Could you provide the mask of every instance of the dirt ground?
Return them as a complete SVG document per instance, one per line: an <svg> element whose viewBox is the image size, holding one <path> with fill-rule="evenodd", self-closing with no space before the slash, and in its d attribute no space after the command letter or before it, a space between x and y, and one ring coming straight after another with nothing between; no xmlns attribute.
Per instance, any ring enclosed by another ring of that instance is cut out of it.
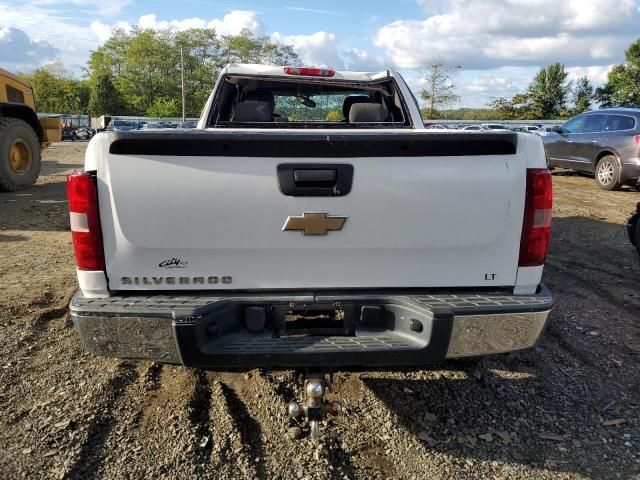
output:
<svg viewBox="0 0 640 480"><path fill-rule="evenodd" d="M622 225L640 196L636 191L604 192L597 189L592 179L567 172L554 173L555 205L552 246L544 277L558 301L543 339L536 348L522 353L487 358L477 366L438 365L428 369L398 372L370 371L337 374L334 396L344 402L347 414L331 421L320 444L288 438L284 408L298 390L291 371L216 373L165 365L91 357L83 352L68 317L67 304L76 287L64 185L66 173L81 166L86 143L53 144L45 153L43 175L34 188L17 194L0 193L0 407L0 478L248 478L291 478L578 479L639 479L640 471L640 260L624 235Z"/></svg>

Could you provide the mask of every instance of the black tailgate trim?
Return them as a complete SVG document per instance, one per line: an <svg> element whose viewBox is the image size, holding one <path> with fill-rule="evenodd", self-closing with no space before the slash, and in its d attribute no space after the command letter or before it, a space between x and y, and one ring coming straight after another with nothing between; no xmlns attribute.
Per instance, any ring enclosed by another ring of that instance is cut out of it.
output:
<svg viewBox="0 0 640 480"><path fill-rule="evenodd" d="M328 133L280 134L258 132L244 133L199 131L195 132L121 132L111 135L115 137L110 145L109 153L119 155L136 155L260 157L296 158L407 157L513 155L517 149L517 135L513 133L440 133L422 132L409 134L403 133L368 133L356 134Z"/></svg>

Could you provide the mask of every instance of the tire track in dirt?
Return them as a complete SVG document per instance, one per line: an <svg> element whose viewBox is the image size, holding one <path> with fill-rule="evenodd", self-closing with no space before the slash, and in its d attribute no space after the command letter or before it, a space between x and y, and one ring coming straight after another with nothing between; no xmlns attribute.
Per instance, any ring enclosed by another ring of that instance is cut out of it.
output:
<svg viewBox="0 0 640 480"><path fill-rule="evenodd" d="M610 268L600 267L596 267L591 264L580 263L563 258L556 254L552 258L548 258L544 268L553 267L567 271L570 267L577 271L594 272L592 273L605 275L612 278L615 282L625 281L633 283L637 281L637 275L630 271L629 275L621 274L621 271L629 265L609 265Z"/></svg>
<svg viewBox="0 0 640 480"><path fill-rule="evenodd" d="M7 342L3 350L1 364L5 367L0 372L0 380L3 390L11 388L17 383L23 381L25 371L29 370L34 361L38 361L42 351L58 341L58 334L69 326L67 319L68 307L64 306L60 307L56 306L39 311L30 321L28 330L13 343ZM53 322L60 319L62 322Z"/></svg>
<svg viewBox="0 0 640 480"><path fill-rule="evenodd" d="M219 478L238 478L238 471L234 466L240 458L242 452L243 446L240 433L235 423L233 414L225 396L225 388L221 382L216 379L215 375L209 374L209 380L211 383L211 404L209 412L209 416L213 430L213 435L210 460L213 466L212 470L216 472Z"/></svg>
<svg viewBox="0 0 640 480"><path fill-rule="evenodd" d="M107 439L116 425L116 411L119 403L125 392L137 379L139 374L132 364L124 362L119 365L115 375L107 383L98 399L94 408L95 413L92 420L87 424L86 429L85 439L67 472L66 478L77 479L96 478L102 466L107 454L106 447Z"/></svg>
<svg viewBox="0 0 640 480"><path fill-rule="evenodd" d="M66 321L69 311L68 305L73 295L73 291L66 294L61 302L62 304L46 306L52 304L52 298L51 294L47 292L42 297L35 299L28 304L27 309L35 307L40 309L34 314L26 316L24 320L19 319L15 319L14 323L19 324L22 322L27 322L26 332L21 335L16 339L15 343L6 345L2 354L9 362L12 358L19 357L24 357L28 352L29 356L34 356L44 347L45 343L51 339L52 335L45 335L43 334L51 329L51 324L53 320L65 318L61 328L72 323Z"/></svg>
<svg viewBox="0 0 640 480"><path fill-rule="evenodd" d="M246 402L241 399L236 391L226 384L222 383L221 386L222 393L229 408L235 428L239 433L241 443L249 464L255 472L256 478L267 478L263 446L263 434L261 425L249 411Z"/></svg>
<svg viewBox="0 0 640 480"><path fill-rule="evenodd" d="M194 386L187 409L189 421L195 434L194 444L194 462L198 466L197 471L198 477L207 473L207 469L204 462L209 459L212 449L212 438L210 414L212 392L205 370L197 370L193 372L194 380Z"/></svg>
<svg viewBox="0 0 640 480"><path fill-rule="evenodd" d="M205 372L169 365L151 364L135 386L129 389L123 401L118 426L109 440L111 450L101 473L108 478L160 478L171 472L180 472L184 477L203 478L213 478L218 471L209 459L213 443L209 413L211 409L212 391Z"/></svg>

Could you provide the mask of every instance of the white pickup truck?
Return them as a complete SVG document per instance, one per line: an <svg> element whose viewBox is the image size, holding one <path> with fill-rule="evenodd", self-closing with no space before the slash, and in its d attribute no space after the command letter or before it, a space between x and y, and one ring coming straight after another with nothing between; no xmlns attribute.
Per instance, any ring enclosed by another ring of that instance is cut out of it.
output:
<svg viewBox="0 0 640 480"><path fill-rule="evenodd" d="M85 171L68 177L70 219L80 289L70 304L72 319L87 350L93 354L161 361L206 368L292 367L325 369L359 367L419 365L455 357L478 356L532 347L541 333L553 304L550 293L540 282L549 242L552 203L551 182L540 137L509 132L437 132L424 129L417 102L401 77L391 69L378 73L342 72L317 68L229 65L222 71L196 129L190 131L106 132L96 135L87 147Z"/></svg>

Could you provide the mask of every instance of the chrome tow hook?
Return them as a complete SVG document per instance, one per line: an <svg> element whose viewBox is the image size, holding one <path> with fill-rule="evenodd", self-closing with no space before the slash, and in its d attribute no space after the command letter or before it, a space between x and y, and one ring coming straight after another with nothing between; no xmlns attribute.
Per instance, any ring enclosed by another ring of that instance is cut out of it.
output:
<svg viewBox="0 0 640 480"><path fill-rule="evenodd" d="M319 425L321 421L325 419L327 414L334 416L339 416L342 412L342 406L340 402L336 401L328 401L325 397L326 392L330 390L331 382L326 379L327 375L314 373L306 375L304 382L304 388L305 400L302 402L293 401L288 406L288 413L291 418L299 420L303 416L303 424L308 424L311 439L315 439L319 438Z"/></svg>

